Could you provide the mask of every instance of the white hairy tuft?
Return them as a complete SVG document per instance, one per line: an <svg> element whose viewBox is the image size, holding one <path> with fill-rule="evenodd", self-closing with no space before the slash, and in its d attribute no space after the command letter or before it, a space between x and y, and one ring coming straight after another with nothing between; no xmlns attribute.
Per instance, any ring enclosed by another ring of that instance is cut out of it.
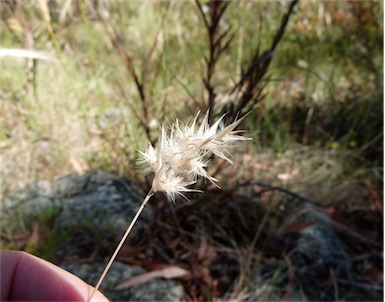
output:
<svg viewBox="0 0 385 302"><path fill-rule="evenodd" d="M178 120L167 130L162 126L156 149L150 144L145 152L141 152L141 159L137 161L139 164L146 163L148 167L143 170L144 174L153 173L152 192L164 192L170 200L175 201L175 198L179 196L186 198L183 193L190 192L197 192L197 190L187 188L196 182L198 178L202 177L207 179L211 182L216 185L217 180L207 172L207 167L211 164L209 157L213 154L227 161L233 165L231 158L231 149L234 142L249 139L239 135L240 131L234 131L242 119L235 120L233 123L225 127L223 124L224 115L211 126L208 123L208 112L207 112L200 126L196 126L199 112L190 124L182 125Z"/></svg>

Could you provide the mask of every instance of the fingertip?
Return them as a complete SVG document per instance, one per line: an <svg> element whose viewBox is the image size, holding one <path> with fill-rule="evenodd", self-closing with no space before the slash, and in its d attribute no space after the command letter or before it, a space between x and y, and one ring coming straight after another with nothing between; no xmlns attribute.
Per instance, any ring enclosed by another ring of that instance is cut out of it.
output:
<svg viewBox="0 0 385 302"><path fill-rule="evenodd" d="M24 300L35 301L83 301L87 302L93 291L93 287L74 275L49 262L24 252L16 251L0 251L1 278L1 301L20 301ZM97 291L91 301L109 301L101 292Z"/></svg>
<svg viewBox="0 0 385 302"><path fill-rule="evenodd" d="M87 301L92 302L104 302L109 301L100 291L96 291L90 300L88 300L91 296L93 291L93 287L91 286L90 285L90 289L87 296L89 296L88 297Z"/></svg>

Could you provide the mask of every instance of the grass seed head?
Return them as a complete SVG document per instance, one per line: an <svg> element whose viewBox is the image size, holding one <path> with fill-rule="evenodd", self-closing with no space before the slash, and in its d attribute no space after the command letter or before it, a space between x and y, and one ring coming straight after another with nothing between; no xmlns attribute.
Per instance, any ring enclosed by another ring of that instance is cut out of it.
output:
<svg viewBox="0 0 385 302"><path fill-rule="evenodd" d="M138 163L145 163L149 166L143 170L145 174L154 173L152 188L152 192L164 192L170 200L174 201L177 196L187 197L182 193L189 192L196 192L197 190L187 188L196 182L199 177L205 178L216 185L217 180L206 171L211 162L209 158L211 155L215 155L227 161L233 165L231 151L235 141L248 140L248 138L238 135L243 131L234 131L243 118L236 120L231 124L225 127L223 123L224 115L211 126L208 123L208 114L207 112L200 126L196 127L199 112L190 124L182 125L178 120L167 130L162 126L156 149L150 144L145 152L141 152L141 158Z"/></svg>

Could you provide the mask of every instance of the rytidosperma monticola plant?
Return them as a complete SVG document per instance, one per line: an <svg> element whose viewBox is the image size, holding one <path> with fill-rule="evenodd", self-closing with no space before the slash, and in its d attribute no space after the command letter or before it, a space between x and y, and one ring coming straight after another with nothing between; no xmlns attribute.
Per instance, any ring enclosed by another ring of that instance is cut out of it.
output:
<svg viewBox="0 0 385 302"><path fill-rule="evenodd" d="M218 156L233 165L231 151L235 142L249 139L238 134L244 131L236 131L235 128L239 125L243 118L237 120L225 127L223 121L224 115L211 126L208 123L208 111L199 127L198 128L197 123L199 112L195 117L192 122L184 125L177 120L172 126L167 129L162 125L156 149L150 144L145 152L141 152L141 159L138 160L138 164L146 164L147 166L144 170L145 174L153 173L154 175L151 188L141 204L138 210L114 252L96 285L94 290L89 300L93 297L95 291L99 288L109 269L139 216L149 199L157 192L164 192L169 200L174 201L178 197L188 198L183 194L190 192L201 192L200 190L190 189L191 185L195 184L199 178L205 178L216 186L217 180L207 172L207 168L210 164L212 155Z"/></svg>

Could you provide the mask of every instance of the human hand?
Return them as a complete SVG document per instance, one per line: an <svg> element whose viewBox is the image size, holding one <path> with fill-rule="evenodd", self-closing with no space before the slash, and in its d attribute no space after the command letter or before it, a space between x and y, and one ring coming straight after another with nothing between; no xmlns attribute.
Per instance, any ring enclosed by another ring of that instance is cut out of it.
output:
<svg viewBox="0 0 385 302"><path fill-rule="evenodd" d="M1 287L0 295L1 301L88 301L94 288L74 275L49 262L24 252L16 251L0 251L0 264L1 272L0 277ZM104 295L98 291L93 297L92 301L109 301Z"/></svg>

